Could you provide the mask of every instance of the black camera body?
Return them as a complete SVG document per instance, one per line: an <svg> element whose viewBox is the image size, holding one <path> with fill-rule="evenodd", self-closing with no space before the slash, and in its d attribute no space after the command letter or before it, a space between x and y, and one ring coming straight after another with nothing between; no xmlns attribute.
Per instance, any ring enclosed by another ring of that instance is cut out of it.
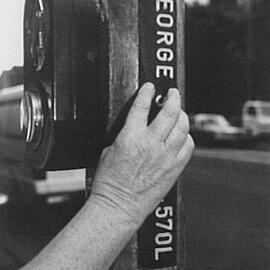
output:
<svg viewBox="0 0 270 270"><path fill-rule="evenodd" d="M129 3L117 1L89 0L26 0L25 7L24 36L24 70L25 74L24 97L21 108L21 128L25 137L27 160L33 167L49 170L55 170L87 167L95 168L98 158L103 147L111 143L123 124L127 113L138 88L146 81L150 81L156 84L156 98L153 103L149 119L149 123L159 110L169 88L176 87L180 79L177 66L177 57L179 49L177 49L177 8L181 5L175 0L133 0Z"/></svg>
<svg viewBox="0 0 270 270"><path fill-rule="evenodd" d="M21 125L27 146L27 159L35 168L45 168L49 170L77 168L91 166L91 163L95 164L104 143L107 121L108 94L106 90L107 74L107 49L106 24L97 1L81 0L26 0L25 7L24 32L24 70L25 76L24 93L25 93L21 108Z"/></svg>

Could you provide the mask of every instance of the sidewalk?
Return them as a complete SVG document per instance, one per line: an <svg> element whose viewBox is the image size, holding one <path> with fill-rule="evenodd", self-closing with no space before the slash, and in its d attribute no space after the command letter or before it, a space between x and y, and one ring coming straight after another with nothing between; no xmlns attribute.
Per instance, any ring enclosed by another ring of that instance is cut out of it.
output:
<svg viewBox="0 0 270 270"><path fill-rule="evenodd" d="M248 163L259 164L270 165L270 151L262 151L252 150L246 149L248 150L230 149L215 149L217 148L209 149L205 149L197 148L193 155L197 157L214 158L222 160L226 160L242 162Z"/></svg>

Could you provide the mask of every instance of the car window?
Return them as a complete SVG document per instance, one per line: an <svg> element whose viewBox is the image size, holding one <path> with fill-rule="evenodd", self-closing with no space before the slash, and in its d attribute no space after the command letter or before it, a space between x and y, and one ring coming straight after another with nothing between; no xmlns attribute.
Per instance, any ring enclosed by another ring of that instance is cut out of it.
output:
<svg viewBox="0 0 270 270"><path fill-rule="evenodd" d="M247 113L248 115L252 116L256 116L256 108L252 106L250 106L249 108L248 106Z"/></svg>
<svg viewBox="0 0 270 270"><path fill-rule="evenodd" d="M208 120L203 120L201 123L202 126L217 125L219 125L218 121L214 119L206 119Z"/></svg>
<svg viewBox="0 0 270 270"><path fill-rule="evenodd" d="M270 117L270 106L262 106L262 113L263 115L268 116Z"/></svg>
<svg viewBox="0 0 270 270"><path fill-rule="evenodd" d="M215 116L217 117L214 117L202 120L201 123L202 126L207 126L211 125L218 126L227 126L231 125L229 123L224 117L220 116Z"/></svg>
<svg viewBox="0 0 270 270"><path fill-rule="evenodd" d="M217 119L218 125L223 126L228 126L231 124L222 116L218 116Z"/></svg>

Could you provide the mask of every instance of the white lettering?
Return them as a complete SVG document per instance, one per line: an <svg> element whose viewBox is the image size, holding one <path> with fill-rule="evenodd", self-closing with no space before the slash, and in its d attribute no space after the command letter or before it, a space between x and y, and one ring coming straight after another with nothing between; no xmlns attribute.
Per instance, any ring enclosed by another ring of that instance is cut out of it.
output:
<svg viewBox="0 0 270 270"><path fill-rule="evenodd" d="M168 14L159 14L157 17L157 22L158 26L165 28L170 28L174 26L174 19L172 15Z"/></svg>
<svg viewBox="0 0 270 270"><path fill-rule="evenodd" d="M161 218L172 217L173 215L173 207L171 206L165 206L163 207L158 207L155 212L156 217Z"/></svg>
<svg viewBox="0 0 270 270"><path fill-rule="evenodd" d="M166 77L170 79L175 79L175 67L170 63L174 61L175 56L174 47L173 47L175 40L175 36L174 29L169 29L172 31L165 31L169 28L173 28L175 23L175 19L173 14L175 7L175 0L156 0L156 11L157 9L156 21L158 29L156 33L157 33L157 44L160 45L156 52L156 59L161 64L156 66L156 78ZM165 10L166 12L161 13ZM162 11L159 13L157 12Z"/></svg>
<svg viewBox="0 0 270 270"><path fill-rule="evenodd" d="M172 234L169 232L163 232L165 233L161 233L157 234L155 240L157 245L161 245L163 246L167 245L170 245L172 241Z"/></svg>
<svg viewBox="0 0 270 270"><path fill-rule="evenodd" d="M171 252L173 250L172 247L158 247L160 248L155 248L155 260L158 261L159 261L160 257L160 253L164 253Z"/></svg>
<svg viewBox="0 0 270 270"><path fill-rule="evenodd" d="M160 223L162 222L157 222L156 225L159 229L160 228L170 231L174 230L173 229L173 220L171 219L169 219L167 220L168 224Z"/></svg>
<svg viewBox="0 0 270 270"><path fill-rule="evenodd" d="M163 10L167 10L169 9L172 14L174 11L174 1L172 0L157 0L156 3L156 11L159 12L161 8L161 5L163 5Z"/></svg>
<svg viewBox="0 0 270 270"><path fill-rule="evenodd" d="M165 48L160 48L159 50L158 48L157 54L156 52L158 60L162 61L163 62L171 62L174 58L174 54L172 50L173 49Z"/></svg>
<svg viewBox="0 0 270 270"><path fill-rule="evenodd" d="M167 77L171 78L169 79L174 79L174 67L172 66L167 66L157 65L156 70L156 77L159 78L162 76Z"/></svg>
<svg viewBox="0 0 270 270"><path fill-rule="evenodd" d="M163 43L169 46L173 45L174 41L174 33L170 32L161 31L157 31L157 35L162 37L157 40L157 44L159 44Z"/></svg>

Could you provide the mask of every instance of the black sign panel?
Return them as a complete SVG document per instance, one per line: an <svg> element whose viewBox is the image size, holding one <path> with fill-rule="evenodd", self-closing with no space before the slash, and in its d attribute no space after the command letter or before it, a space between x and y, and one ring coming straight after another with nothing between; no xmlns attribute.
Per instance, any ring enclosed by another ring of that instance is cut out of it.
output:
<svg viewBox="0 0 270 270"><path fill-rule="evenodd" d="M147 219L144 224L141 228L138 233L138 264L140 268L157 269L175 266L177 265L177 190L175 186L165 199Z"/></svg>
<svg viewBox="0 0 270 270"><path fill-rule="evenodd" d="M156 95L163 98L167 95L168 89L177 87L177 0L139 0L139 22L140 54L140 85L147 81L153 82L155 84L157 91ZM175 266L177 265L177 190L175 186L170 193L147 220L138 233L138 264L140 268L157 269ZM154 117L160 108L156 103L153 103L150 119Z"/></svg>

